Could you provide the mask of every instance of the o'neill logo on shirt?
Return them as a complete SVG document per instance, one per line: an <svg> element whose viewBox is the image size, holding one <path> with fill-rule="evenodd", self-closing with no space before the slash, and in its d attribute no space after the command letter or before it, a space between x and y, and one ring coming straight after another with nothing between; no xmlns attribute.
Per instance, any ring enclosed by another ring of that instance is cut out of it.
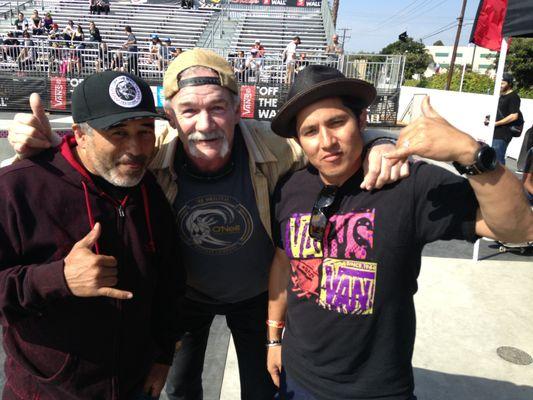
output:
<svg viewBox="0 0 533 400"><path fill-rule="evenodd" d="M178 213L179 229L180 236L187 246L191 247L202 254L217 255L231 254L241 248L248 240L252 234L253 224L251 216L246 208L233 197L224 195L210 195L195 198L184 205Z"/></svg>
<svg viewBox="0 0 533 400"><path fill-rule="evenodd" d="M51 92L50 107L53 109L58 109L65 110L67 103L67 83L66 78L62 77L51 77Z"/></svg>
<svg viewBox="0 0 533 400"><path fill-rule="evenodd" d="M241 86L241 118L254 118L255 110L255 106L256 90L255 86Z"/></svg>

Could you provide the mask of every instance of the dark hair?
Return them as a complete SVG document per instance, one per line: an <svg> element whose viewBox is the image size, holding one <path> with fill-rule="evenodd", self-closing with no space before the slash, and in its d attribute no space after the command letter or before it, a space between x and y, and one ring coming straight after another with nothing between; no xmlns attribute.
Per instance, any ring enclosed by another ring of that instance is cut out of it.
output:
<svg viewBox="0 0 533 400"><path fill-rule="evenodd" d="M359 120L363 109L360 104L359 100L346 96L340 96L341 100L344 106L350 110L353 113L357 120Z"/></svg>
<svg viewBox="0 0 533 400"><path fill-rule="evenodd" d="M502 82L503 81L507 82L509 86L513 87L514 80L512 75L509 73L504 73L502 78Z"/></svg>
<svg viewBox="0 0 533 400"><path fill-rule="evenodd" d="M125 31L129 33L133 32L132 31L132 30L131 26L125 26Z"/></svg>

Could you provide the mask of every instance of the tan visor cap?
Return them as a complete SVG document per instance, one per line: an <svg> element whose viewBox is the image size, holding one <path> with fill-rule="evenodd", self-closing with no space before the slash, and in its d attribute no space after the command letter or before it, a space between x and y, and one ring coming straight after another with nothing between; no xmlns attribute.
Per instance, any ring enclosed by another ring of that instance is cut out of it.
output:
<svg viewBox="0 0 533 400"><path fill-rule="evenodd" d="M179 90L178 79L178 75L187 69L194 66L199 66L206 67L218 72L220 81L220 86L225 87L234 93L238 95L238 88L232 67L225 59L214 52L206 49L194 48L194 49L183 52L173 61L170 64L165 72L163 84L165 98L170 100Z"/></svg>

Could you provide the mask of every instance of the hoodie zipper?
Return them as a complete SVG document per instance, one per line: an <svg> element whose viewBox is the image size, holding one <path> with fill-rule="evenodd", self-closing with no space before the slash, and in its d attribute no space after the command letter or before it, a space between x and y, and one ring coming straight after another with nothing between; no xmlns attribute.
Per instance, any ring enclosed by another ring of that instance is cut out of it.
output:
<svg viewBox="0 0 533 400"><path fill-rule="evenodd" d="M119 360L119 339L121 326L122 312L122 301L116 298L115 303L120 316L116 321L116 327L113 340L114 346L114 358L113 362L112 385L112 397L117 400L120 398L118 374ZM118 216L117 221L117 231L119 236L122 237L124 232L125 211L124 207L127 200L127 196L123 201L119 203L115 201L114 202L116 206ZM124 260L124 246L121 247L121 259Z"/></svg>

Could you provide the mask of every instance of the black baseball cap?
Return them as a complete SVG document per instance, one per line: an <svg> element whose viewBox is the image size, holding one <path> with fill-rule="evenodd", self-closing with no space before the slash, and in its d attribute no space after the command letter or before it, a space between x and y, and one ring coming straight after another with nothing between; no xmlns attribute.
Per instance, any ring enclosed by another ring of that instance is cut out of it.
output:
<svg viewBox="0 0 533 400"><path fill-rule="evenodd" d="M103 130L126 120L145 118L166 118L157 112L152 92L149 85L142 79L129 73L113 71L105 71L91 75L82 81L75 89L72 96L72 116L75 123L87 123L93 128Z"/></svg>

